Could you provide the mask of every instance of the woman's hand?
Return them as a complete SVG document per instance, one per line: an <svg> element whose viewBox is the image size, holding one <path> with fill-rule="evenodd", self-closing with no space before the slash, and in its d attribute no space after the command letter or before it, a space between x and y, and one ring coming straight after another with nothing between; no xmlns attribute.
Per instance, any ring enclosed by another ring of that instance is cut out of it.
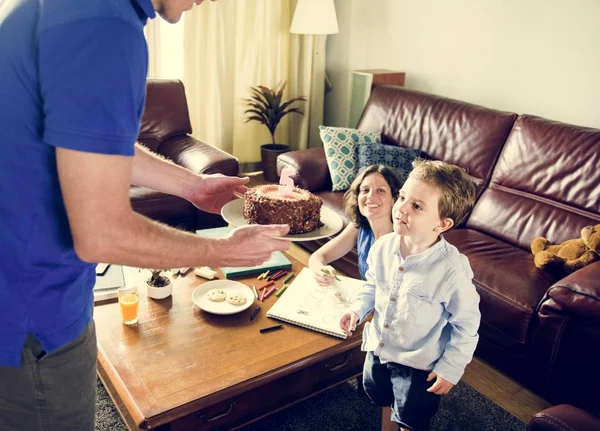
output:
<svg viewBox="0 0 600 431"><path fill-rule="evenodd" d="M325 266L315 265L315 267L310 267L313 271L315 279L319 285L324 286L331 286L335 283L336 279L336 273L334 268L328 265Z"/></svg>

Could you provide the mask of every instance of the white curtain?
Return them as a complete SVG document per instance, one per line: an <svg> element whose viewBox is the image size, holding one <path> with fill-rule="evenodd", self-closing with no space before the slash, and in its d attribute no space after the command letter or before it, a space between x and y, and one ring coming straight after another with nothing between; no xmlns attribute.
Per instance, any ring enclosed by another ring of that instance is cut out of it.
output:
<svg viewBox="0 0 600 431"><path fill-rule="evenodd" d="M263 125L255 122L245 123L243 98L249 97L248 87L258 85L264 85L273 88L282 80L288 81L283 99L304 96L310 100L299 105L306 115L290 114L283 119L276 131L276 141L298 150L309 147L309 131L313 134L312 145L318 135L317 126L322 123L323 88L325 57L324 43L319 42L323 36L316 37L292 34L289 31L296 0L275 1L271 0L221 0L217 2L205 2L184 15L183 21L175 25L153 21L146 30L150 53L150 77L182 79L185 85L194 136L203 141L212 144L238 157L241 164L251 165L260 160L260 145L271 142L269 130ZM321 45L322 51L314 48Z"/></svg>

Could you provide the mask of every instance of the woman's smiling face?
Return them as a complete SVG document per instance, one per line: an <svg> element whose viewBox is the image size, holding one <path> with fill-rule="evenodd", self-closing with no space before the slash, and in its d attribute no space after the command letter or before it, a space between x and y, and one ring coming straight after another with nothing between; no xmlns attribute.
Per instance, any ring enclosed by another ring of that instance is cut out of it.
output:
<svg viewBox="0 0 600 431"><path fill-rule="evenodd" d="M359 212L371 223L372 221L382 217L389 219L391 216L391 211L394 204L394 199L392 195L391 189L384 176L377 172L375 172L366 176L361 183L358 196Z"/></svg>

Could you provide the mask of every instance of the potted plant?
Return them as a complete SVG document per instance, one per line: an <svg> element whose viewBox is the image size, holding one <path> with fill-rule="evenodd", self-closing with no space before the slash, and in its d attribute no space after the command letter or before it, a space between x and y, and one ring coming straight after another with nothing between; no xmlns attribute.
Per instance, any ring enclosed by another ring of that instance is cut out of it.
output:
<svg viewBox="0 0 600 431"><path fill-rule="evenodd" d="M280 154L290 150L289 145L280 144L275 142L275 132L281 119L288 114L293 113L303 114L300 108L290 106L296 102L302 102L306 101L306 97L298 97L282 102L283 92L287 83L285 80L280 82L275 90L273 90L261 85L250 88L251 96L249 99L244 99L247 103L246 118L246 122L255 121L265 125L268 129L272 138L272 143L261 145L261 159L264 178L268 181L276 182L278 180L277 173L277 156Z"/></svg>
<svg viewBox="0 0 600 431"><path fill-rule="evenodd" d="M168 276L161 274L169 270L155 269L146 269L151 272L151 277L146 281L147 289L148 296L154 299L162 299L166 298L171 295L172 291L172 282Z"/></svg>

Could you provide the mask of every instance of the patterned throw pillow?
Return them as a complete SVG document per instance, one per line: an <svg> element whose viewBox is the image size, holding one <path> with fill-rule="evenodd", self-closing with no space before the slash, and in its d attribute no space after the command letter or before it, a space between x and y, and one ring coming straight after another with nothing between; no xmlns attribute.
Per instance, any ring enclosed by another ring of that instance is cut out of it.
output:
<svg viewBox="0 0 600 431"><path fill-rule="evenodd" d="M333 184L332 191L342 191L347 190L357 174L358 168L358 161L356 149L359 144L368 144L381 143L381 136L380 132L364 132L349 128L329 127L319 126L320 136L324 146L326 158Z"/></svg>
<svg viewBox="0 0 600 431"><path fill-rule="evenodd" d="M418 149L376 143L374 144L362 144L358 146L357 151L359 172L364 168L373 164L381 164L393 167L403 183L407 178L412 169L412 162L417 158L424 157L424 153Z"/></svg>

